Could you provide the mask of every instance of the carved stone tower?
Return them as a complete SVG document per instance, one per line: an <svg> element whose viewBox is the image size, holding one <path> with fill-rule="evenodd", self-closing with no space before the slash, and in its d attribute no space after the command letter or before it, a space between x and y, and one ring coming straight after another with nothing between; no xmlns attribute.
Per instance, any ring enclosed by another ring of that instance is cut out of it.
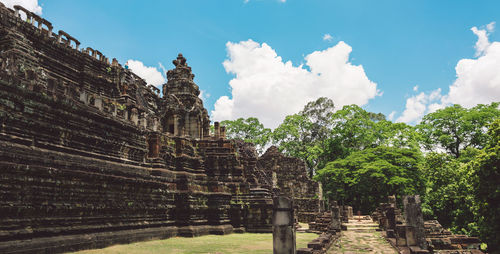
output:
<svg viewBox="0 0 500 254"><path fill-rule="evenodd" d="M182 54L179 54L176 60L172 60L175 68L167 72L167 83L163 85L164 113L162 119L163 132L178 136L189 136L193 138L202 138L209 135L210 122L207 111L204 107L202 100L198 97L200 93L199 88L193 81L194 75L191 70Z"/></svg>

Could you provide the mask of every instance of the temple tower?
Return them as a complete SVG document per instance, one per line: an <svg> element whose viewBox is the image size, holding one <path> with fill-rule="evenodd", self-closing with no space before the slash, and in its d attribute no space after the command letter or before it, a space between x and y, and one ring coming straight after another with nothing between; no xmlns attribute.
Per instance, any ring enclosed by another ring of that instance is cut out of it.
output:
<svg viewBox="0 0 500 254"><path fill-rule="evenodd" d="M198 85L193 81L194 75L191 70L182 54L179 54L177 59L173 60L175 68L167 72L167 83L163 85L164 112L162 118L163 133L169 133L176 136L188 136L193 138L200 139L209 135L210 122L207 111L204 107L202 100L198 97L200 93Z"/></svg>

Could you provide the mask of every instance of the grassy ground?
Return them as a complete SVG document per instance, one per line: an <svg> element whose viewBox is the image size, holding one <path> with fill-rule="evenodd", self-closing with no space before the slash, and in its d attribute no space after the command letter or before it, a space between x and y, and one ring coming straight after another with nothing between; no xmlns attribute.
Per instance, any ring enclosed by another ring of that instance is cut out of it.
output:
<svg viewBox="0 0 500 254"><path fill-rule="evenodd" d="M246 233L244 234L231 234L222 236L210 235L193 238L188 238L178 237L162 240L158 240L145 242L141 242L125 245L117 245L102 249L92 250L77 252L79 254L126 254L144 254L149 253L178 254L193 254L197 253L224 254L241 254L245 253L260 254L264 254L272 253L272 234L266 234ZM296 233L297 248L306 247L311 240L319 236L311 233Z"/></svg>

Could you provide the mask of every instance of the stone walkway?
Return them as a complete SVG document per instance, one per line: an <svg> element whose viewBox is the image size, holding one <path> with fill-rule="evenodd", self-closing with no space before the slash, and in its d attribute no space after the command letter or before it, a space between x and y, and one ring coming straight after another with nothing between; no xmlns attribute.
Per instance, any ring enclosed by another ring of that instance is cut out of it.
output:
<svg viewBox="0 0 500 254"><path fill-rule="evenodd" d="M359 223L356 215L354 219L350 220L347 224L347 231L342 231L341 239L328 250L327 254L346 253L344 254L365 253L381 253L396 254L398 253L382 236L380 231L376 231L377 224L369 220L362 219Z"/></svg>

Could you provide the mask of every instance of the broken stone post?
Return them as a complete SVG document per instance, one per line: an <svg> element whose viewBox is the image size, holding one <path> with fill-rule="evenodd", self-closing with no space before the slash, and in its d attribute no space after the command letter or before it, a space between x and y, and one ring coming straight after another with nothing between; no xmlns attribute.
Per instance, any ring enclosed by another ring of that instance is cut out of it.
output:
<svg viewBox="0 0 500 254"><path fill-rule="evenodd" d="M405 246L407 245L406 240L406 225L404 224L400 224L396 225L395 233L396 241L396 246Z"/></svg>
<svg viewBox="0 0 500 254"><path fill-rule="evenodd" d="M214 133L215 139L219 139L220 135L220 127L219 122L214 122Z"/></svg>
<svg viewBox="0 0 500 254"><path fill-rule="evenodd" d="M222 139L225 139L226 137L226 128L225 126L221 126L220 129L220 135Z"/></svg>
<svg viewBox="0 0 500 254"><path fill-rule="evenodd" d="M294 216L293 203L292 199L282 195L280 195L273 198L273 215L272 219L273 225L273 254L296 254L296 243L294 221Z"/></svg>
<svg viewBox="0 0 500 254"><path fill-rule="evenodd" d="M427 249L427 245L426 241L425 236L424 222L421 207L421 203L419 195L415 195L411 196L405 196L403 201L406 226L406 242L408 246L417 246L423 249Z"/></svg>
<svg viewBox="0 0 500 254"><path fill-rule="evenodd" d="M387 208L386 212L386 216L387 226L386 231L387 237L391 238L395 238L395 230L396 224L395 211L395 207L391 206Z"/></svg>
<svg viewBox="0 0 500 254"><path fill-rule="evenodd" d="M348 219L352 219L354 218L353 211L353 210L352 206L347 206L347 213Z"/></svg>
<svg viewBox="0 0 500 254"><path fill-rule="evenodd" d="M340 208L337 203L337 201L333 201L331 206L331 210L332 218L331 225L332 231L339 232L341 231L341 219Z"/></svg>
<svg viewBox="0 0 500 254"><path fill-rule="evenodd" d="M342 207L341 205L341 218L342 222L348 223L349 218L348 217L348 210L347 206L343 205Z"/></svg>

